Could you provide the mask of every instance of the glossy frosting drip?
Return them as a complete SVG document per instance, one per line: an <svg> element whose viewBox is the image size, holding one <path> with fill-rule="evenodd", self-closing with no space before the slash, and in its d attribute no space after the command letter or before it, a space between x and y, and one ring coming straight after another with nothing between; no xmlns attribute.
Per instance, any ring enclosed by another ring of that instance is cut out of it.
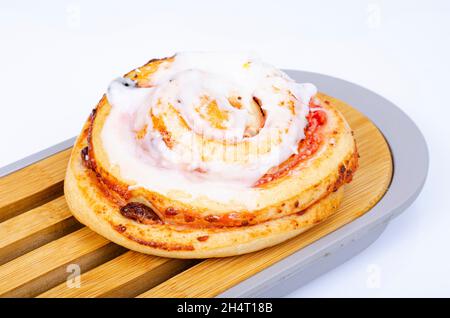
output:
<svg viewBox="0 0 450 318"><path fill-rule="evenodd" d="M108 88L107 95L111 110L105 122L101 136L104 149L111 164L118 167L122 178L128 181L131 188L142 187L166 195L174 191L187 198L205 197L221 202L237 201L247 207L254 207L257 201L258 191L253 186L261 176L271 168L279 165L297 151L299 142L303 139L310 99L316 94L316 88L311 84L297 84L282 71L245 54L190 53L179 53L160 63L155 72L150 75L145 85L139 85L130 79L120 78L113 81Z"/></svg>

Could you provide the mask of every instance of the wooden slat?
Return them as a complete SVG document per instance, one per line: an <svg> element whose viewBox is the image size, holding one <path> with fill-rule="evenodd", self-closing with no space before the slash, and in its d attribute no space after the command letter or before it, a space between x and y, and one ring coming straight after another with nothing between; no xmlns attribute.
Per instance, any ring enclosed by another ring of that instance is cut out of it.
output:
<svg viewBox="0 0 450 318"><path fill-rule="evenodd" d="M45 245L13 260L1 266L0 267L0 297L33 297L57 285L66 280L69 274L66 271L68 264L78 264L83 272L99 265L111 259L124 252L125 249L110 242L87 228L83 228L77 231Z"/></svg>
<svg viewBox="0 0 450 318"><path fill-rule="evenodd" d="M133 297L151 288L182 271L192 265L194 261L190 260L170 259L151 256L131 251L128 251L122 255L80 276L80 288L69 288L65 282L38 296L39 297Z"/></svg>
<svg viewBox="0 0 450 318"><path fill-rule="evenodd" d="M63 191L63 182L65 171L70 155L70 148L40 161L4 177L0 178L0 222L17 215L27 210L31 209L62 195Z"/></svg>
<svg viewBox="0 0 450 318"><path fill-rule="evenodd" d="M59 238L82 227L80 223L75 220L70 211L63 196L58 198L36 208L12 218L0 224L0 265L43 245L51 241Z"/></svg>
<svg viewBox="0 0 450 318"><path fill-rule="evenodd" d="M138 297L213 297L219 294L273 264L357 218L372 207L384 194L390 183L392 175L392 161L389 148L382 135L374 125L356 110L343 106L341 110L355 131L355 135L360 155L360 167L355 176L353 182L346 186L344 200L337 213L322 223L286 242L274 247L250 254L222 259L209 259L185 271L142 294Z"/></svg>

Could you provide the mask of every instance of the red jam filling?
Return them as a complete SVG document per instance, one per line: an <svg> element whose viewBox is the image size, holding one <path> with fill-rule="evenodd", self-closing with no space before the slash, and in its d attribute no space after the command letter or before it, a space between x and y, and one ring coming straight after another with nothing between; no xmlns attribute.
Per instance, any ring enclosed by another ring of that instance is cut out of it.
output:
<svg viewBox="0 0 450 318"><path fill-rule="evenodd" d="M315 111L310 111L306 118L308 123L305 129L305 138L300 141L298 147L298 153L294 154L285 161L276 167L272 168L255 183L255 187L261 186L276 179L284 176L292 169L312 156L319 148L322 143L323 138L320 129L327 121L327 114L317 106L313 105L310 105Z"/></svg>

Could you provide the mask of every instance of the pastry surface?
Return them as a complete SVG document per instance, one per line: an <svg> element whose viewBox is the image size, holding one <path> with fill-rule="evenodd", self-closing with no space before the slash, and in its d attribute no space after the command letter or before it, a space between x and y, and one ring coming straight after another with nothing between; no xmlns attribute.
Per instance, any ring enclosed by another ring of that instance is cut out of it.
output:
<svg viewBox="0 0 450 318"><path fill-rule="evenodd" d="M350 181L358 165L356 145L350 128L341 114L337 111L336 106L343 102L317 92L308 102L309 108L305 118L304 136L298 144L298 149L274 167L262 172L259 178L249 187L240 190L242 195L229 200L215 199L214 195L207 196L216 189L205 190L204 196L194 195L185 189L164 192L137 184L116 163L112 163L102 135L113 107L105 95L88 120L73 149L65 181L65 193L69 206L75 217L98 233L119 244L141 252L169 257L192 258L219 257L246 253L277 244L304 231L331 215L337 208L343 196L343 185ZM173 124L179 114L167 112L161 115L160 125L150 127L159 133L166 146L178 141L189 126L184 127ZM172 63L170 59L154 60L125 76L139 87L151 87L148 78L164 63ZM261 132L259 115L255 115L246 128L246 140ZM232 164L242 164L247 159L245 149L236 147ZM208 149L220 149L210 137L204 145ZM148 134L136 128L134 137L138 139ZM197 166L194 173L206 174ZM211 115L209 122L213 122L219 117ZM158 119L152 118L152 124L158 123ZM249 128L259 127L256 131ZM252 197L250 204L247 197ZM250 113L255 109L249 108Z"/></svg>

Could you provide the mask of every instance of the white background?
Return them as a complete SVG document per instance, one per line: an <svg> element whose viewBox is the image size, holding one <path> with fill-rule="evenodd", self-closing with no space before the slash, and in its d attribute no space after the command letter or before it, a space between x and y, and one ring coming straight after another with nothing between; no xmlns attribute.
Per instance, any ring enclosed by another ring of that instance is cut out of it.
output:
<svg viewBox="0 0 450 318"><path fill-rule="evenodd" d="M388 98L404 110L420 127L428 142L431 158L429 177L422 193L411 207L392 222L380 239L356 257L290 295L294 297L337 296L450 296L450 186L450 122L449 84L450 64L450 1L159 1L20 1L0 0L0 167L77 134L87 116L106 88L110 80L154 57L162 57L184 50L226 50L255 52L265 60L279 67L314 71L339 77L362 85ZM379 284L371 284L374 273L379 275Z"/></svg>

